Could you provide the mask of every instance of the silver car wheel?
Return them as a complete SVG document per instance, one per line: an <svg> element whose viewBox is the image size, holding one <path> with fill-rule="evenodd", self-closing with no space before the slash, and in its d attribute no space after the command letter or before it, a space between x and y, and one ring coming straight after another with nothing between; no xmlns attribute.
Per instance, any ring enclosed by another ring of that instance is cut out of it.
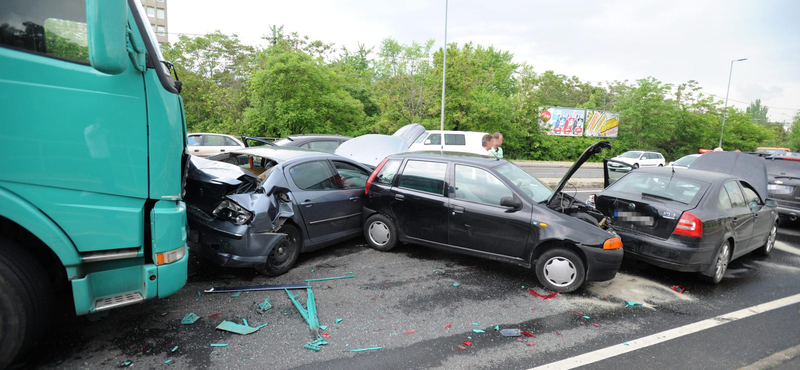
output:
<svg viewBox="0 0 800 370"><path fill-rule="evenodd" d="M767 241L766 250L767 253L769 253L773 247L775 243L777 231L777 226L773 225Z"/></svg>
<svg viewBox="0 0 800 370"><path fill-rule="evenodd" d="M577 276L577 270L574 265L569 259L562 257L551 257L544 265L544 276L552 285L559 287L565 287L571 285L575 280Z"/></svg>
<svg viewBox="0 0 800 370"><path fill-rule="evenodd" d="M375 221L370 224L368 233L371 241L376 245L380 246L384 246L389 242L390 238L390 234L389 227L384 223L380 221Z"/></svg>
<svg viewBox="0 0 800 370"><path fill-rule="evenodd" d="M715 277L717 281L721 280L727 268L728 262L729 260L730 248L728 243L725 243L722 248L718 256L718 259L716 265Z"/></svg>

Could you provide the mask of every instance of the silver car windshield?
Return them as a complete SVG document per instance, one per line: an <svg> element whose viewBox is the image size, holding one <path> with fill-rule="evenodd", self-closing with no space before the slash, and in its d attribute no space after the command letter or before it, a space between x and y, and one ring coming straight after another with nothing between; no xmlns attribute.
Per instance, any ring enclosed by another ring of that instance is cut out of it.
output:
<svg viewBox="0 0 800 370"><path fill-rule="evenodd" d="M515 165L511 163L506 163L496 168L497 172L499 173L509 181L514 184L527 195L531 197L534 201L539 202L545 201L551 197L554 191L538 179Z"/></svg>

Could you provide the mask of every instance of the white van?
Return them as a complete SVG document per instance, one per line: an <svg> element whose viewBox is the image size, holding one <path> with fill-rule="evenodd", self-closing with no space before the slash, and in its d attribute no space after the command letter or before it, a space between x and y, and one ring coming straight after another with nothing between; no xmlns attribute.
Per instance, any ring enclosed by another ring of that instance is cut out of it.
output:
<svg viewBox="0 0 800 370"><path fill-rule="evenodd" d="M409 149L410 152L421 151L437 151L441 150L455 152L461 152L487 155L486 150L482 149L481 141L482 137L488 133L483 132L461 131L451 131L429 130L418 136ZM442 139L444 139L444 146L442 150Z"/></svg>

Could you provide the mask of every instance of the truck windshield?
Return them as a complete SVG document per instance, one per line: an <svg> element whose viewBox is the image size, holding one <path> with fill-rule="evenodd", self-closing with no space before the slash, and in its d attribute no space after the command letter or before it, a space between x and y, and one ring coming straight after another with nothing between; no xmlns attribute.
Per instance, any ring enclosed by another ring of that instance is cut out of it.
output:
<svg viewBox="0 0 800 370"><path fill-rule="evenodd" d="M164 61L165 60L161 51L159 44L155 35L153 31L152 27L145 26L146 32L151 44L152 44L156 54L157 59L160 61ZM136 0L136 9L139 18L146 24L148 24L148 17L141 2ZM170 72L163 63L158 63L160 64L154 68L161 68L167 76Z"/></svg>

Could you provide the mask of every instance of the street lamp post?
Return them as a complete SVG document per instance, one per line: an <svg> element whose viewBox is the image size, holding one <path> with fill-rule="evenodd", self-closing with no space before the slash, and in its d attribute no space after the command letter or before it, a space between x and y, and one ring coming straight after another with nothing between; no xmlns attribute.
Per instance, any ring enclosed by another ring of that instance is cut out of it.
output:
<svg viewBox="0 0 800 370"><path fill-rule="evenodd" d="M730 88L732 73L733 62L744 61L748 58L740 58L742 59L732 60L729 75L729 80L727 89L725 102L724 106L725 106L723 113L723 118L719 143L718 147L720 148L722 147L722 143L724 131L724 127L726 118L727 110L728 99Z"/></svg>
<svg viewBox="0 0 800 370"><path fill-rule="evenodd" d="M448 4L449 0L446 0L445 25L444 41L443 54L443 75L442 86L441 109L441 115L440 130L442 131L441 135L443 136L445 115L445 90L446 72L446 68L447 36L447 22ZM441 150L443 150L444 141L440 135L441 146Z"/></svg>

